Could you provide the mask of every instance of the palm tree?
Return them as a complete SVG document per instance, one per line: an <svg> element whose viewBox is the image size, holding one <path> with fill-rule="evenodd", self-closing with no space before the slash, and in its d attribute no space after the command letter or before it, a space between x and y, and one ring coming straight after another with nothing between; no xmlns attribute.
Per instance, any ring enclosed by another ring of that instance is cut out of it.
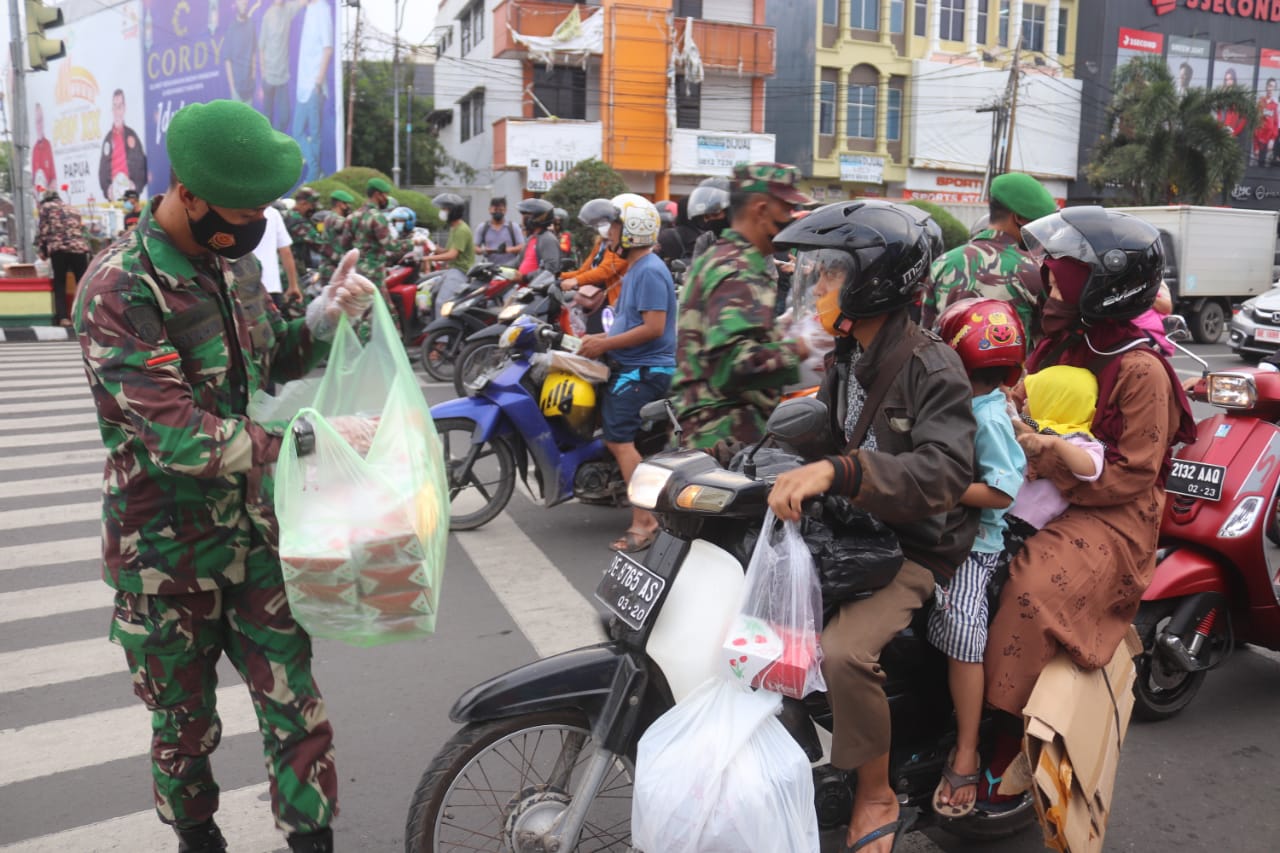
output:
<svg viewBox="0 0 1280 853"><path fill-rule="evenodd" d="M1121 188L1134 204L1205 204L1243 176L1247 154L1239 135L1259 119L1252 93L1240 85L1208 89L1194 88L1178 95L1170 72L1162 58L1146 57L1133 60L1115 73L1113 98L1108 110L1110 134L1099 139L1093 161L1085 169L1086 176L1095 187L1110 186Z"/></svg>

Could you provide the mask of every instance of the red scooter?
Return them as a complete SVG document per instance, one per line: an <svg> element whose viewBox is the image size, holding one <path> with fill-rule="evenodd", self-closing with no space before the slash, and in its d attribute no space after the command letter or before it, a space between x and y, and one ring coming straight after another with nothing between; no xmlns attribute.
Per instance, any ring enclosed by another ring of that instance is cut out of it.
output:
<svg viewBox="0 0 1280 853"><path fill-rule="evenodd" d="M1138 662L1135 714L1148 721L1174 717L1193 700L1209 669L1222 662L1237 644L1247 643L1280 650L1280 521L1277 517L1277 487L1280 477L1280 373L1261 368L1244 368L1210 373L1207 364L1183 348L1206 369L1190 396L1223 409L1197 424L1197 441L1177 451L1166 487L1167 493L1154 578L1144 595L1135 623L1145 648ZM1170 339L1184 339L1181 328Z"/></svg>

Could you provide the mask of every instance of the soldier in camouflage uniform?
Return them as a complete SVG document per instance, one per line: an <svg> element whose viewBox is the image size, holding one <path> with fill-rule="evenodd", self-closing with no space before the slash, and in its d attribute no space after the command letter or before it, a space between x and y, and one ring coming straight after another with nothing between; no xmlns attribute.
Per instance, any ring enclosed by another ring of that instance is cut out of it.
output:
<svg viewBox="0 0 1280 853"><path fill-rule="evenodd" d="M302 319L283 321L261 283L261 267L252 253L265 229L263 211L302 171L298 143L272 129L265 117L237 101L190 105L173 116L166 142L173 172L167 193L153 198L135 230L124 234L92 263L75 304L75 323L107 453L103 492L103 578L116 592L110 639L123 647L137 695L152 712L152 771L157 814L178 833L181 852L223 851L226 845L213 819L219 792L208 761L220 738L220 721L215 707L216 663L224 652L247 683L264 741L274 815L292 851L333 851L330 822L337 812L337 778L326 708L311 673L311 639L294 620L283 587L270 473L283 441L245 416L251 394L268 383L300 377L326 355L339 313L362 314L374 297L372 285L349 273L356 258L345 259L338 277Z"/></svg>
<svg viewBox="0 0 1280 853"><path fill-rule="evenodd" d="M993 179L990 191L990 228L978 234L967 244L952 249L934 262L931 269L931 280L922 299L920 326L932 330L944 309L957 300L973 297L992 298L1010 303L1019 314L1032 345L1040 336L1039 314L1047 295L1038 266L1021 247L1021 227L1029 222L1055 212L1057 206L1048 190L1030 175L1008 172Z"/></svg>
<svg viewBox="0 0 1280 853"><path fill-rule="evenodd" d="M90 251L81 216L75 209L64 203L55 189L44 192L39 210L39 221L36 243L42 257L48 257L52 266L53 320L55 325L70 325L65 282L68 272L72 275L77 286L85 273Z"/></svg>
<svg viewBox="0 0 1280 853"><path fill-rule="evenodd" d="M398 237L389 224L386 213L393 187L383 179L374 177L366 185L367 203L348 219L343 232L341 244L344 252L354 248L360 251L359 272L373 282L386 302L399 332L399 312L391 300L385 285L386 267L413 251L412 239ZM358 323L357 332L367 342L370 325L367 319Z"/></svg>
<svg viewBox="0 0 1280 853"><path fill-rule="evenodd" d="M812 201L795 188L800 174L794 167L771 163L737 164L731 188L731 226L711 249L695 259L682 293L678 320L677 365L672 387L677 416L683 429L684 446L712 450L722 457L741 445L756 442L764 435L766 420L781 399L783 387L798 380L800 362L808 353L802 341L782 340L775 330L777 272L772 260L772 237L789 224L794 207Z"/></svg>
<svg viewBox="0 0 1280 853"><path fill-rule="evenodd" d="M286 227L293 241L292 249L299 274L315 267L314 256L319 253L321 239L321 235L316 225L311 218L316 211L317 193L309 187L303 186L296 192L294 198L295 204L285 217Z"/></svg>
<svg viewBox="0 0 1280 853"><path fill-rule="evenodd" d="M330 197L330 215L326 219L319 246L321 261L318 271L320 280L325 282L332 276L343 253L342 247L346 225L356 201L356 197L344 190L335 190Z"/></svg>

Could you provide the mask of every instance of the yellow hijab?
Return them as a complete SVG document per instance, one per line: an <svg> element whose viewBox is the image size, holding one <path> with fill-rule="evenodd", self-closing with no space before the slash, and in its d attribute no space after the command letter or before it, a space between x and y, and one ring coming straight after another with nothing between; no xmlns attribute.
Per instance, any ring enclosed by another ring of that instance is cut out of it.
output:
<svg viewBox="0 0 1280 853"><path fill-rule="evenodd" d="M1085 368L1059 365L1026 376L1024 383L1027 394L1028 413L1043 428L1048 428L1061 435L1080 433L1092 435L1090 427L1095 413L1098 397L1098 383L1094 374Z"/></svg>

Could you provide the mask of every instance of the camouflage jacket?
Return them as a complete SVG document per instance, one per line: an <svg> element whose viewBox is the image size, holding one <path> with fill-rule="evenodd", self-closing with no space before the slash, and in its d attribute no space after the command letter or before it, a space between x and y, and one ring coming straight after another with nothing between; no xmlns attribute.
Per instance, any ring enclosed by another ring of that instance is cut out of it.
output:
<svg viewBox="0 0 1280 853"><path fill-rule="evenodd" d="M62 252L77 254L88 254L90 250L80 214L69 206L59 201L50 201L40 204L37 244L45 253Z"/></svg>
<svg viewBox="0 0 1280 853"><path fill-rule="evenodd" d="M320 251L321 235L315 224L307 217L294 210L290 210L285 217L286 227L293 241L292 251L299 272L312 268L315 263L312 256Z"/></svg>
<svg viewBox="0 0 1280 853"><path fill-rule="evenodd" d="M241 582L250 553L265 549L274 554L277 528L271 503L269 467L278 456L281 440L245 416L250 397L261 387L303 375L327 353L329 345L312 341L303 319L284 322L261 285L259 263L251 253L233 264L212 255L190 259L177 249L151 215L164 199L156 196L134 231L122 236L92 262L81 284L73 315L107 453L103 490L103 580L116 589L138 593L185 594ZM229 347L228 330L234 330L235 342Z"/></svg>
<svg viewBox="0 0 1280 853"><path fill-rule="evenodd" d="M695 259L682 292L677 335L677 366L672 388L677 415L684 430L683 443L692 448L713 448L718 442L748 443L760 440L768 417L781 399L783 387L798 380L800 360L794 343L781 340L775 330L776 270L770 259L730 228L712 248Z"/></svg>
<svg viewBox="0 0 1280 853"><path fill-rule="evenodd" d="M989 230L977 234L968 244L954 248L933 262L930 282L922 301L920 326L933 330L939 316L949 304L964 298L979 297L998 299L1011 303L1019 315L1028 334L1029 343L1039 339L1039 313L1047 296L1038 265L1005 233Z"/></svg>
<svg viewBox="0 0 1280 853"><path fill-rule="evenodd" d="M384 284L387 265L413 251L412 241L394 236L385 212L368 202L348 218L341 239L341 254L353 248L361 250L357 270L381 288Z"/></svg>
<svg viewBox="0 0 1280 853"><path fill-rule="evenodd" d="M343 217L334 212L326 219L323 231L319 232L319 243L317 249L320 257L319 274L321 283L327 283L332 276L343 253L343 246L344 234L349 217Z"/></svg>

